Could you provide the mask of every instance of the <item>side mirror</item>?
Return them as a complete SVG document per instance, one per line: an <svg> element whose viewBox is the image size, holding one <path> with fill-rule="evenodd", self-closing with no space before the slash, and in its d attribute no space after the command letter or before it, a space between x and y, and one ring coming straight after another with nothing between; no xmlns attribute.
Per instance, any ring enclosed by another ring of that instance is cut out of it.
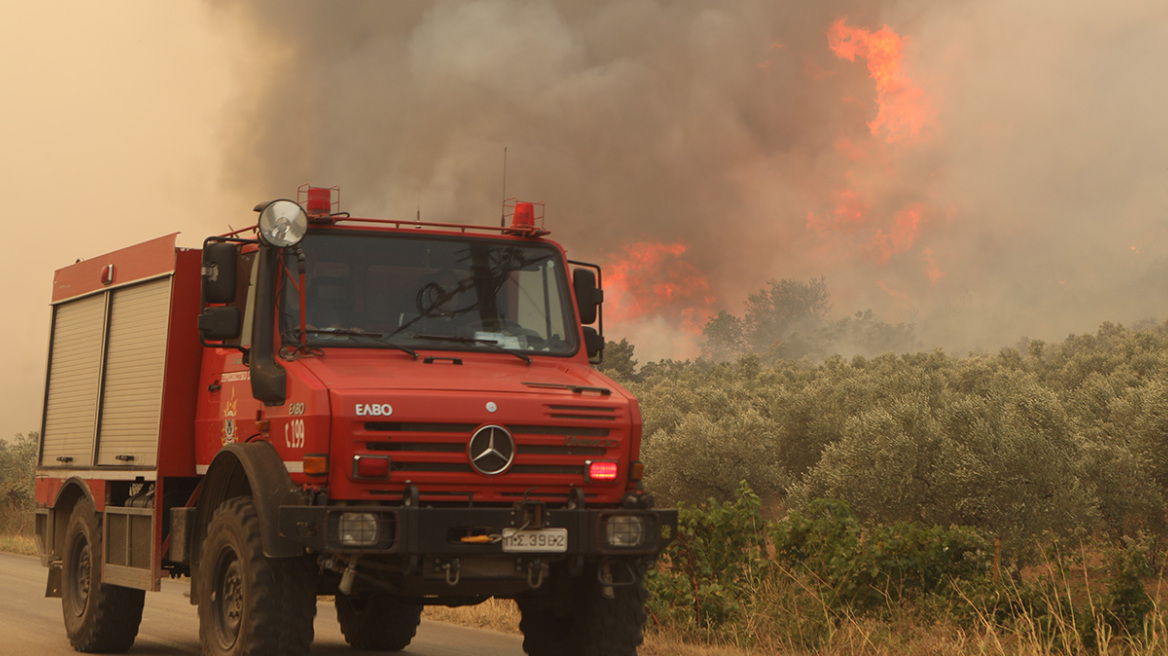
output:
<svg viewBox="0 0 1168 656"><path fill-rule="evenodd" d="M202 262L202 286L204 303L221 304L234 302L237 288L237 272L240 249L238 244L226 242L209 242L204 243Z"/></svg>
<svg viewBox="0 0 1168 656"><path fill-rule="evenodd" d="M605 340L593 327L585 326L583 330L585 348L590 362L597 365L601 362L605 345Z"/></svg>
<svg viewBox="0 0 1168 656"><path fill-rule="evenodd" d="M198 327L204 341L208 340L221 341L238 338L241 333L241 317L239 309L233 306L217 306L215 307L208 307L204 309L198 320Z"/></svg>
<svg viewBox="0 0 1168 656"><path fill-rule="evenodd" d="M603 301L603 291L598 287L596 274L592 269L578 268L573 271L573 287L579 309L579 318L582 324L591 324L597 320L599 306Z"/></svg>

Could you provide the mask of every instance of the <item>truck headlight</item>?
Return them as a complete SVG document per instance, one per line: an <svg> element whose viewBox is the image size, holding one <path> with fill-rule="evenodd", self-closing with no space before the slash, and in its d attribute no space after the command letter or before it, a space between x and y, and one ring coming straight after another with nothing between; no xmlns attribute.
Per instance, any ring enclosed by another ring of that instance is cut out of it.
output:
<svg viewBox="0 0 1168 656"><path fill-rule="evenodd" d="M377 518L373 513L344 513L340 515L339 526L339 534L341 545L349 547L363 547L377 545L379 529Z"/></svg>
<svg viewBox="0 0 1168 656"><path fill-rule="evenodd" d="M644 517L639 515L613 515L608 517L605 526L605 536L606 542L610 547L625 548L637 547L643 545L645 538L645 524Z"/></svg>
<svg viewBox="0 0 1168 656"><path fill-rule="evenodd" d="M308 222L306 213L298 203L290 200L280 199L271 202L264 206L260 212L258 226L261 239L267 244L281 248L293 246L299 243L306 233Z"/></svg>

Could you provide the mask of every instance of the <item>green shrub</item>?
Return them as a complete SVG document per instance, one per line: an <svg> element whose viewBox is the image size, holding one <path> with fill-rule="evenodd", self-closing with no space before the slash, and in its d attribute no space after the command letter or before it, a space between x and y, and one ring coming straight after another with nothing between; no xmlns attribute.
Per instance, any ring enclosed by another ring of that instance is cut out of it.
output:
<svg viewBox="0 0 1168 656"><path fill-rule="evenodd" d="M907 598L919 599L926 595L951 594L951 585L955 580L982 581L992 572L993 550L989 541L973 529L958 527L948 528L911 523L864 527L845 502L833 500L816 500L803 512L794 512L771 528L776 561L792 573L808 575L811 583L820 587L822 595L841 611L864 612L885 608L888 603Z"/></svg>
<svg viewBox="0 0 1168 656"><path fill-rule="evenodd" d="M650 574L648 582L652 593L650 609L654 616L690 633L707 636L716 635L721 628L739 624L752 607L750 601L767 569L766 546L766 522L761 518L759 497L744 483L739 486L737 498L730 502L709 501L699 507L679 506L679 527L676 538L662 554L660 566Z"/></svg>

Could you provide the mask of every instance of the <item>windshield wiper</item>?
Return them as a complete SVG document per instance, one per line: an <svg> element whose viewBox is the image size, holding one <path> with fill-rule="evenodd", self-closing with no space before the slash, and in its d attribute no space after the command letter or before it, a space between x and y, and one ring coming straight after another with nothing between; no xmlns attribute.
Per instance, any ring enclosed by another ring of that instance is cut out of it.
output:
<svg viewBox="0 0 1168 656"><path fill-rule="evenodd" d="M351 337L360 337L370 339L375 343L386 345L406 353L415 359L419 356L414 350L383 337L383 333L378 333L349 329L307 329L303 332L307 334L328 335Z"/></svg>
<svg viewBox="0 0 1168 656"><path fill-rule="evenodd" d="M528 365L532 364L532 359L528 356L520 352L510 350L500 346L497 340L480 338L458 336L428 335L417 334L410 337L418 339L482 345L488 347L492 352L506 353L522 359Z"/></svg>

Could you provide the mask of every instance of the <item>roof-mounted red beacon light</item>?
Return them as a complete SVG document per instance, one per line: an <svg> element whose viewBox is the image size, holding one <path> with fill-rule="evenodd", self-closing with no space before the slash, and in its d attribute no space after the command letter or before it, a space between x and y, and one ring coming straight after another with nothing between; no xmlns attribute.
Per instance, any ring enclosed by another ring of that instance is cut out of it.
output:
<svg viewBox="0 0 1168 656"><path fill-rule="evenodd" d="M511 227L517 229L528 230L535 228L535 223L534 208L532 203L520 201L516 203Z"/></svg>
<svg viewBox="0 0 1168 656"><path fill-rule="evenodd" d="M307 192L307 212L311 215L319 215L331 213L331 194L329 189L325 188L309 188Z"/></svg>
<svg viewBox="0 0 1168 656"><path fill-rule="evenodd" d="M549 234L547 230L543 228L545 206L544 202L530 202L520 201L515 198L509 198L504 201L503 220L500 226L505 226L504 233L532 237L537 237ZM511 222L508 226L504 220L509 213L511 217Z"/></svg>
<svg viewBox="0 0 1168 656"><path fill-rule="evenodd" d="M339 186L327 187L313 187L306 183L298 187L298 200L304 208L310 222L332 222L335 215L339 213Z"/></svg>

